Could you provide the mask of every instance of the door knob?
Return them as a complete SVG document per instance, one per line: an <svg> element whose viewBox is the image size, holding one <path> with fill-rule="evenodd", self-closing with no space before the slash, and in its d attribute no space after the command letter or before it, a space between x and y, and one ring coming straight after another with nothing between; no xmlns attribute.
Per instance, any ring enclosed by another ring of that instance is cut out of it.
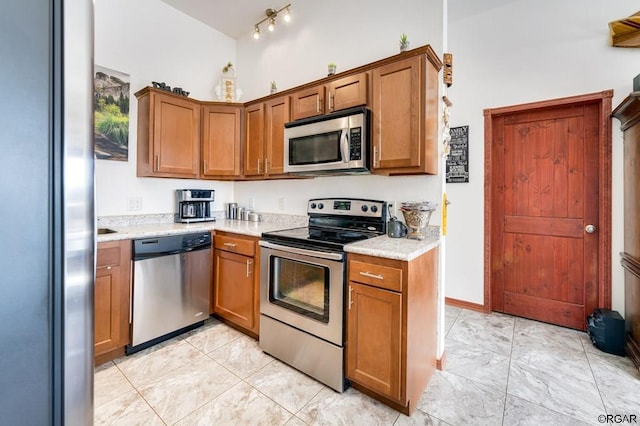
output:
<svg viewBox="0 0 640 426"><path fill-rule="evenodd" d="M596 230L596 226L591 224L585 226L585 231L590 234L594 233Z"/></svg>

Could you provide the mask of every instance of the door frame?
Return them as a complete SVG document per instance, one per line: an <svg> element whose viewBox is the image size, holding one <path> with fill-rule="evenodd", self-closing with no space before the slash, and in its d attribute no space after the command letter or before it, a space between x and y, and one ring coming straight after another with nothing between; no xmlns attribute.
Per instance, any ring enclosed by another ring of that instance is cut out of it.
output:
<svg viewBox="0 0 640 426"><path fill-rule="evenodd" d="M612 269L611 246L611 226L612 204L611 196L612 150L611 120L613 89L600 92L497 108L484 109L485 152L484 211L484 312L489 314L492 310L492 260L496 251L492 246L492 234L493 230L492 217L493 213L492 208L493 195L499 183L493 183L493 146L502 142L493 140L493 123L495 118L503 115L528 111L535 111L573 105L598 104L600 125L599 132L598 164L599 168L599 236L598 255L600 266L598 270L598 307L611 309L611 277Z"/></svg>

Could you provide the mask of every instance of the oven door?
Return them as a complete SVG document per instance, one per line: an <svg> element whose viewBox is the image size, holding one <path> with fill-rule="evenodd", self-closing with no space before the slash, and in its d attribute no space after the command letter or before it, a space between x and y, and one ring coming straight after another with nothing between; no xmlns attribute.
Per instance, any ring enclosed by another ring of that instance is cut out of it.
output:
<svg viewBox="0 0 640 426"><path fill-rule="evenodd" d="M343 346L343 312L344 290L344 253L324 252L287 246L260 240L261 251L260 282L260 313L269 317L340 346Z"/></svg>

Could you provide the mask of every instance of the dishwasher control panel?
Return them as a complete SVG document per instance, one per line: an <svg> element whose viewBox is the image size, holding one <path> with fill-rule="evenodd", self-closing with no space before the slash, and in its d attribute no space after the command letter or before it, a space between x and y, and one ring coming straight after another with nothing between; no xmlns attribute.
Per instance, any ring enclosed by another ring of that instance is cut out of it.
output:
<svg viewBox="0 0 640 426"><path fill-rule="evenodd" d="M203 232L199 233L195 233L157 237L138 239L134 240L133 251L134 260L144 259L151 257L163 256L171 254L177 254L184 252L203 249L207 249L211 247L211 234L208 232Z"/></svg>

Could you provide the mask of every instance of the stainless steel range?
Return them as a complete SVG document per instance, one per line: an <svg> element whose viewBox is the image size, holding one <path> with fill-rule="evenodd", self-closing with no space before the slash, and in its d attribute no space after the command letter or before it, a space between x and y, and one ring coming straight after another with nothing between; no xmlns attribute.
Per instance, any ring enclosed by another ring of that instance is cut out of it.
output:
<svg viewBox="0 0 640 426"><path fill-rule="evenodd" d="M308 205L309 226L273 232L263 233L261 242L260 345L264 351L309 375L340 392L345 390L344 367L344 322L346 263L344 248L346 244L383 235L386 231L387 209L385 201L340 198L310 199Z"/></svg>

